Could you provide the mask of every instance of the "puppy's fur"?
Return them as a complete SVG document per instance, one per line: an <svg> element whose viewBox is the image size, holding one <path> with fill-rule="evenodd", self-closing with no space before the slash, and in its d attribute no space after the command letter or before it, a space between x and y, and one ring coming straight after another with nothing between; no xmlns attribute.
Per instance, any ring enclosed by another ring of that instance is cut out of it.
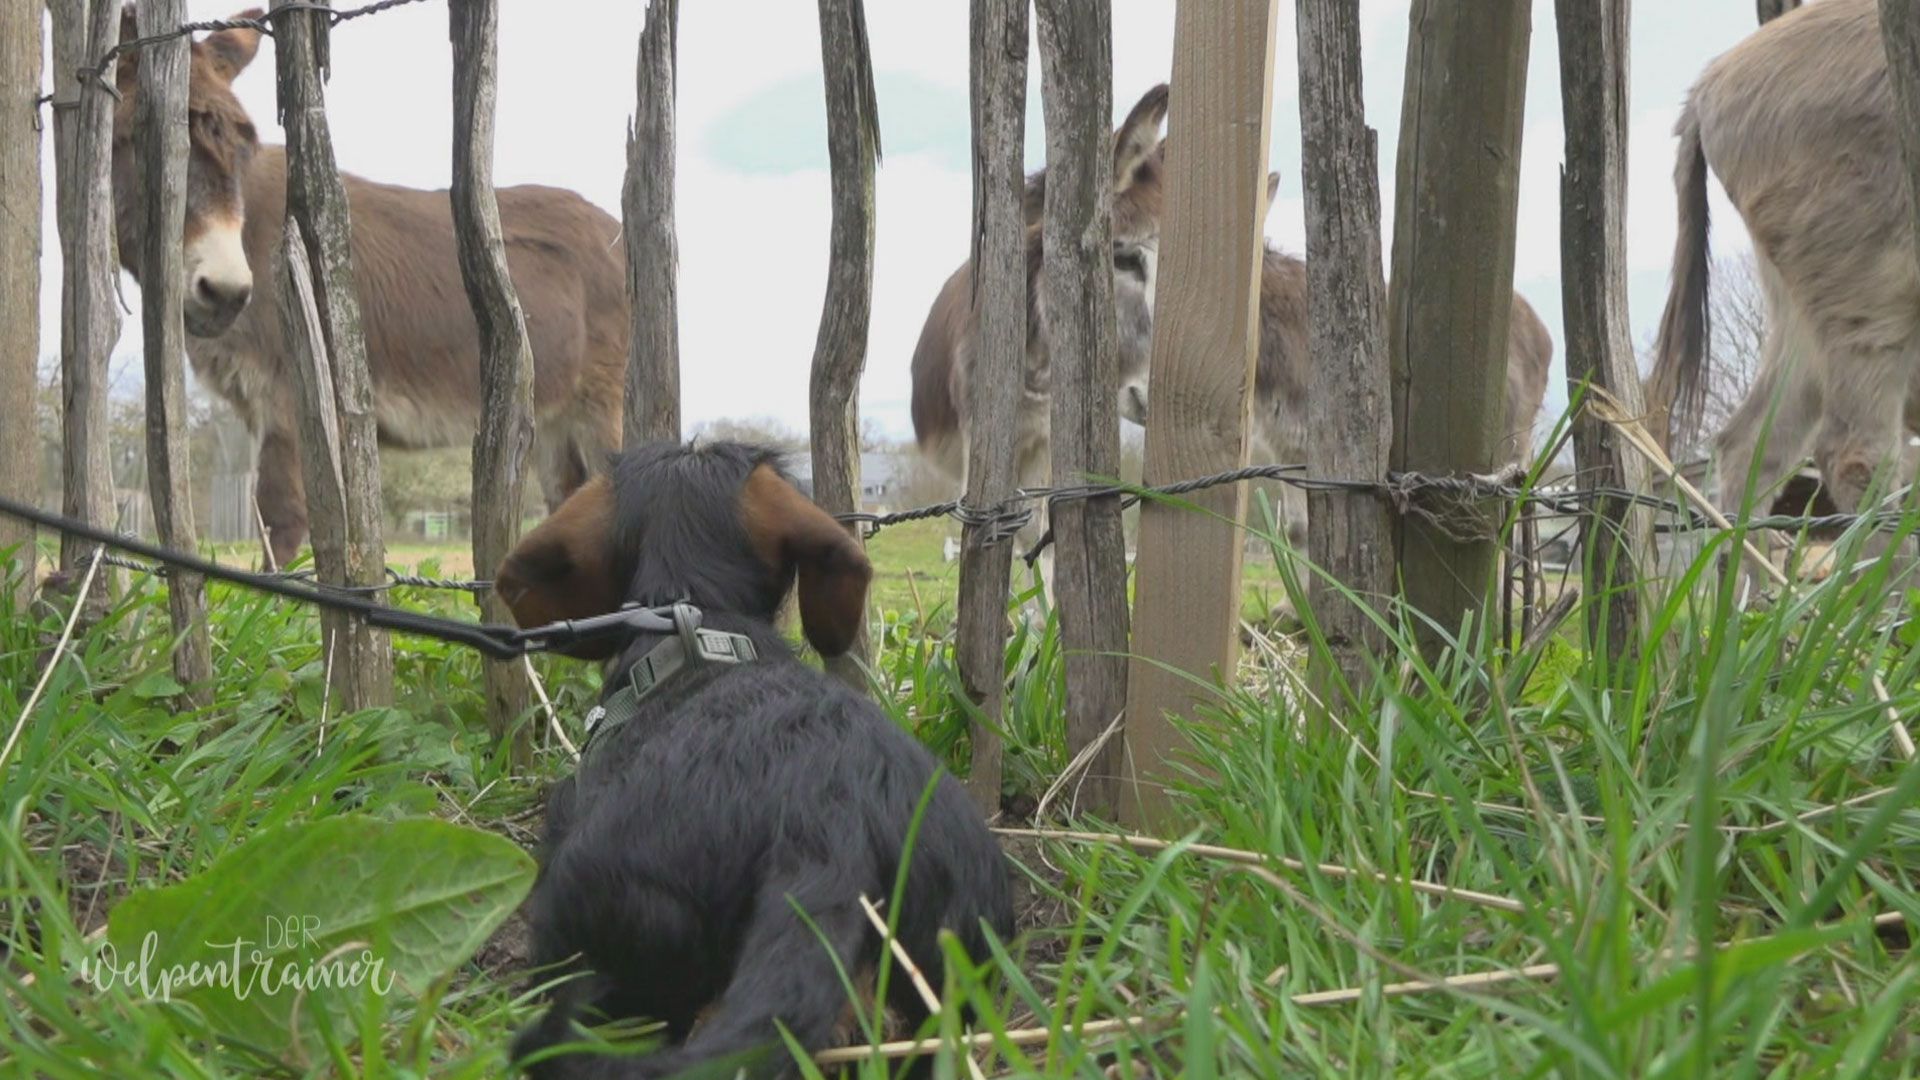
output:
<svg viewBox="0 0 1920 1080"><path fill-rule="evenodd" d="M663 1077L704 1062L747 1054L750 1076L792 1076L776 1018L811 1052L829 1045L849 1002L833 962L851 974L872 971L882 944L858 904L862 893L880 904L890 899L912 816L937 766L932 756L868 700L798 661L772 625L795 580L805 637L824 655L845 652L858 630L871 566L845 530L791 486L770 450L727 442L690 447L665 442L630 449L523 540L498 571L496 586L522 626L605 613L630 600L651 606L685 598L704 612L704 626L750 636L758 661L684 667L643 699L639 717L601 733L579 771L551 794L541 869L531 900L534 964L585 974L556 988L549 1011L515 1040L515 1060L569 1038L574 1020L645 1017L666 1024L669 1047L640 1058L566 1054L529 1067L537 1077ZM899 939L935 987L943 981L937 932L950 929L976 959L986 956L984 925L1010 937L1012 918L1004 858L960 784L941 774L917 836L899 916ZM642 633L623 646L604 692L610 695L663 635ZM899 972L889 983L891 1006L915 1027L927 1013Z"/></svg>

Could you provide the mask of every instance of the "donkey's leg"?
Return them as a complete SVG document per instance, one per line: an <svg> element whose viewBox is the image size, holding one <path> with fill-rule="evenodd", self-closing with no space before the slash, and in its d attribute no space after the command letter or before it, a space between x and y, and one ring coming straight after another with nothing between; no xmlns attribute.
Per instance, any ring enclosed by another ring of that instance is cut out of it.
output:
<svg viewBox="0 0 1920 1080"><path fill-rule="evenodd" d="M1848 361L1850 370L1830 370L1828 408L1815 442L1815 454L1827 491L1840 513L1865 512L1913 482L1914 456L1906 433L1904 394L1875 393L1875 387L1904 386L1920 359L1919 340L1853 355ZM1893 549L1892 537L1882 531L1867 536L1855 551L1855 558L1870 560L1885 559ZM1834 569L1831 565L1817 567L1816 577L1823 578Z"/></svg>
<svg viewBox="0 0 1920 1080"><path fill-rule="evenodd" d="M1751 209L1749 227L1767 257L1762 265L1771 301L1776 285L1791 301L1783 306L1814 342L1815 373L1822 395L1822 421L1815 434L1813 452L1828 493L1841 512L1857 511L1873 486L1884 479L1898 484L1903 445L1904 407L1920 334L1920 270L1913 261L1914 237L1897 200L1888 197L1883 175L1858 168L1841 168L1794 200L1764 201Z"/></svg>
<svg viewBox="0 0 1920 1080"><path fill-rule="evenodd" d="M1783 371L1764 369L1716 442L1716 461L1712 497L1716 508L1730 517L1742 515L1751 494L1750 513L1764 516L1780 488L1805 458L1822 413L1823 394L1811 374L1801 367Z"/></svg>
<svg viewBox="0 0 1920 1080"><path fill-rule="evenodd" d="M1830 495L1841 512L1858 511L1877 483L1882 491L1905 482L1899 467L1904 461L1904 389L1915 349L1906 345L1865 350L1839 355L1827 381L1827 407L1813 448Z"/></svg>
<svg viewBox="0 0 1920 1080"><path fill-rule="evenodd" d="M531 453L542 496L549 514L553 513L587 478L586 464L562 418L547 417L536 420L536 429Z"/></svg>
<svg viewBox="0 0 1920 1080"><path fill-rule="evenodd" d="M570 441L555 431L536 429L531 454L543 501L548 514L555 512L578 482L574 478L577 472L572 455Z"/></svg>
<svg viewBox="0 0 1920 1080"><path fill-rule="evenodd" d="M1714 442L1714 475L1709 490L1713 505L1730 519L1766 514L1782 486L1805 458L1821 414L1822 394L1815 374L1819 362L1813 344L1796 340L1782 317L1773 315L1764 344L1759 375ZM1748 539L1771 559L1785 551L1789 543L1782 533L1753 533ZM1741 560L1737 587L1744 596L1761 585L1751 566Z"/></svg>
<svg viewBox="0 0 1920 1080"><path fill-rule="evenodd" d="M1017 438L1015 453L1016 486L1024 490L1047 485L1051 471L1050 424L1043 414L1036 423L1023 415L1022 430ZM1012 541L1016 544L1014 569L1017 579L1025 580L1026 563L1020 558L1034 546L1050 527L1050 515L1045 500L1032 504L1033 516ZM1030 624L1037 629L1044 624L1045 611L1052 609L1054 598L1054 551L1051 543L1038 556L1038 569L1044 606L1029 603L1026 614Z"/></svg>
<svg viewBox="0 0 1920 1080"><path fill-rule="evenodd" d="M1870 495L1883 494L1907 484L1911 474L1905 427L1906 402L1920 356L1920 279L1912 259L1912 233L1903 231L1902 242L1890 243L1883 233L1879 244L1846 249L1837 266L1810 262L1801 280L1808 323L1826 362L1820 369L1824 419L1815 436L1813 449L1825 489L1840 513L1863 511ZM1869 538L1859 553L1875 559L1887 551L1888 537L1880 535Z"/></svg>
<svg viewBox="0 0 1920 1080"><path fill-rule="evenodd" d="M570 432L571 452L579 471L576 486L607 470L613 457L623 448L623 405L619 399L608 406L597 403L579 405L575 416L565 429ZM672 437L679 438L676 431Z"/></svg>
<svg viewBox="0 0 1920 1080"><path fill-rule="evenodd" d="M1757 378L1713 442L1717 460L1712 494L1717 508L1731 517L1741 512L1749 491L1753 492L1755 513L1765 513L1779 487L1804 460L1821 415L1823 393L1819 373L1826 364L1818 342L1773 265L1763 256L1756 256L1756 268L1765 294L1767 324Z"/></svg>
<svg viewBox="0 0 1920 1080"><path fill-rule="evenodd" d="M267 551L275 568L284 568L296 555L308 536L308 513L298 441L285 413L275 410L268 415L257 459L256 504L267 533Z"/></svg>
<svg viewBox="0 0 1920 1080"><path fill-rule="evenodd" d="M1286 543L1274 549L1276 568L1283 574L1297 577L1302 588L1309 588L1311 575L1305 562L1308 542L1308 512L1306 491L1294 484L1282 482L1276 486L1273 502L1273 526ZM1249 460L1255 463L1302 463L1307 459L1304 446L1293 445L1292 428L1273 425L1263 430L1258 426L1250 433ZM1298 629L1300 622L1293 596L1283 589L1268 611L1268 621L1279 629ZM1264 528L1266 524L1250 501L1249 525Z"/></svg>

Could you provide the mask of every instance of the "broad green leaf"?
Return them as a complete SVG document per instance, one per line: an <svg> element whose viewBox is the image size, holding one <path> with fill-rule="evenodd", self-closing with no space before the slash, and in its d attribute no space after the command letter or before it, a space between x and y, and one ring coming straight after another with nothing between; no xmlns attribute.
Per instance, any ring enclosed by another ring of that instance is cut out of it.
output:
<svg viewBox="0 0 1920 1080"><path fill-rule="evenodd" d="M129 693L136 698L143 700L154 700L174 697L184 692L184 688L167 673L156 671L141 678L129 689Z"/></svg>
<svg viewBox="0 0 1920 1080"><path fill-rule="evenodd" d="M277 1053L291 1046L296 1020L303 1043L315 1039L318 1009L333 1032L354 1030L349 1009L369 998L413 997L468 958L525 897L534 877L534 861L511 840L433 818L384 822L357 815L283 826L261 834L182 883L129 895L110 915L108 940L88 977L131 982L134 994L197 1005L221 1035Z"/></svg>

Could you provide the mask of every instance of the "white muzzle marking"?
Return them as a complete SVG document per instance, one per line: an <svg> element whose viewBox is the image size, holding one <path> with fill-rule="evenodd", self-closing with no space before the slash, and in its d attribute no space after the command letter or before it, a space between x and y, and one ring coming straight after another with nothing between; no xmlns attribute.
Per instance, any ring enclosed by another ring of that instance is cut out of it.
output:
<svg viewBox="0 0 1920 1080"><path fill-rule="evenodd" d="M240 221L223 220L212 223L187 246L184 252L186 295L183 307L187 331L199 337L215 337L226 331L244 309L251 295L253 277L242 241L242 230Z"/></svg>

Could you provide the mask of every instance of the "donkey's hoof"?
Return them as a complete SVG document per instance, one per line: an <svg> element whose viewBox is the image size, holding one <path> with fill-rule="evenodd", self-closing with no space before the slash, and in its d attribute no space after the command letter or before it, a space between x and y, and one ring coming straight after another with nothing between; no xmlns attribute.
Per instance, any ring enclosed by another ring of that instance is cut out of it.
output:
<svg viewBox="0 0 1920 1080"><path fill-rule="evenodd" d="M1837 557L1834 545L1830 541L1810 541L1799 554L1796 567L1797 575L1801 580L1812 583L1825 582L1836 572Z"/></svg>
<svg viewBox="0 0 1920 1080"><path fill-rule="evenodd" d="M1267 616L1267 626L1275 632L1288 633L1298 631L1304 627L1304 623L1290 599L1283 599L1271 607Z"/></svg>

